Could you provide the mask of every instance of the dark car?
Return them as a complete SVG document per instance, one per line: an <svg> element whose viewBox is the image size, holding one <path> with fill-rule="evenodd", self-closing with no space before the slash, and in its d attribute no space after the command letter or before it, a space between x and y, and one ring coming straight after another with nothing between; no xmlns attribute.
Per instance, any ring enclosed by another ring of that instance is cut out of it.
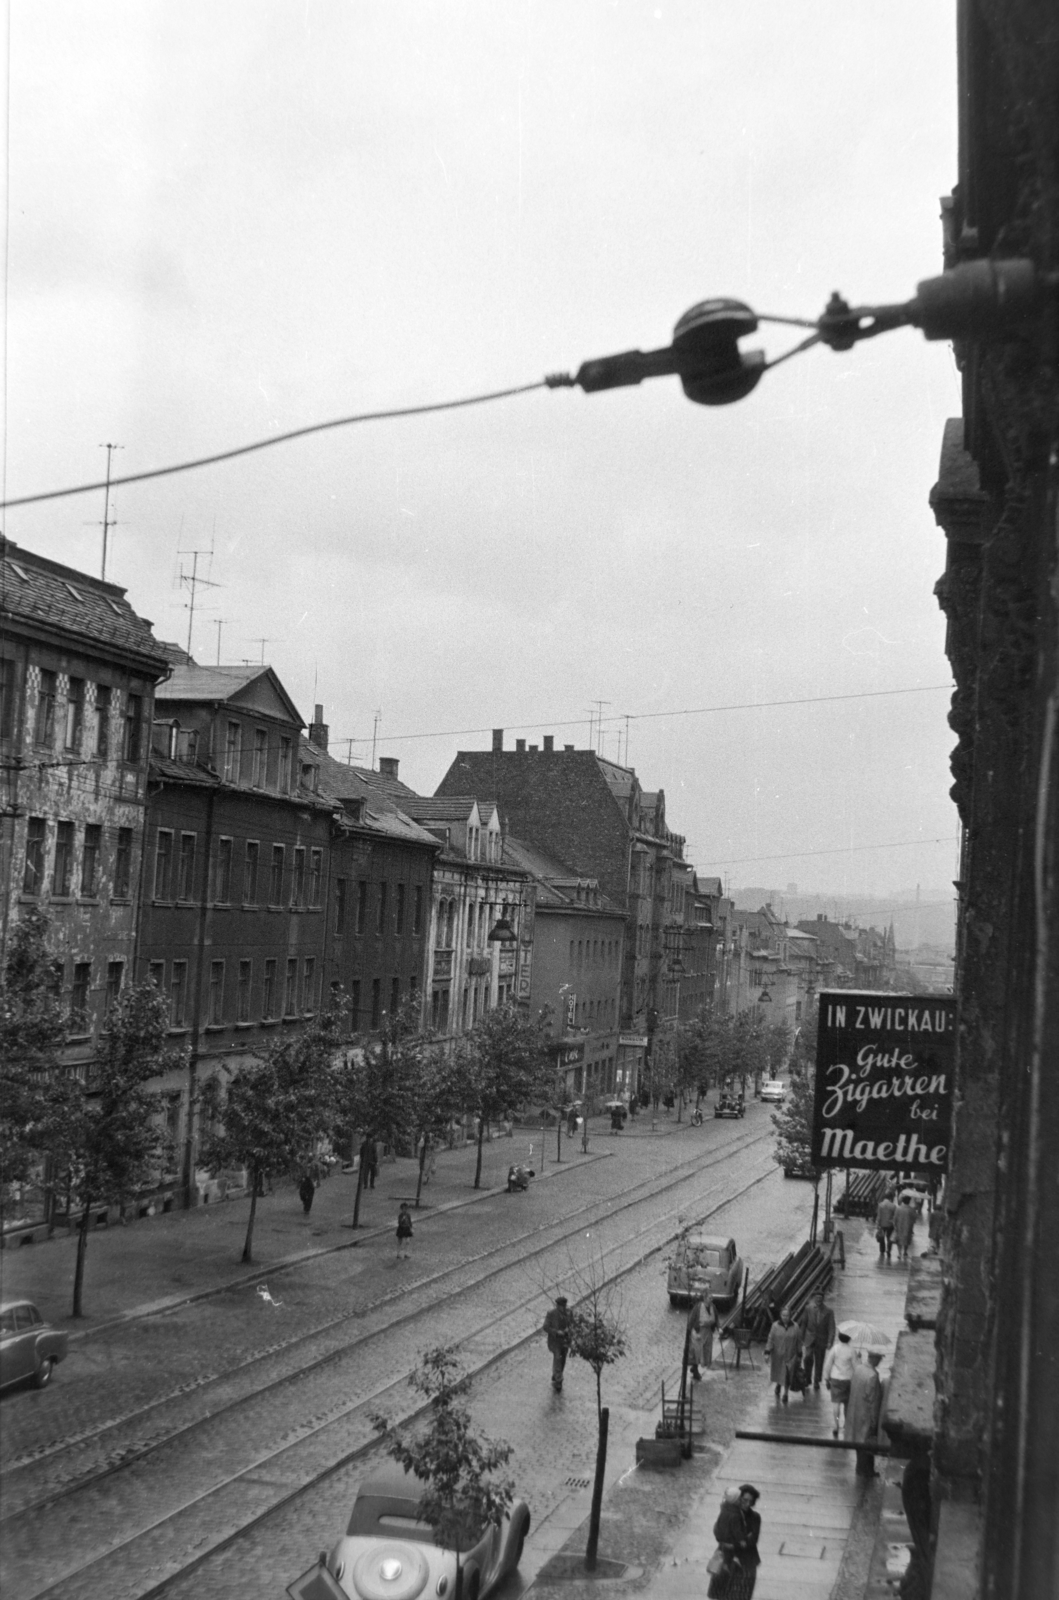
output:
<svg viewBox="0 0 1059 1600"><path fill-rule="evenodd" d="M722 1095L715 1106L714 1113L714 1118L742 1118L745 1114L745 1103L741 1097L729 1095Z"/></svg>
<svg viewBox="0 0 1059 1600"><path fill-rule="evenodd" d="M392 1462L371 1473L358 1489L346 1533L320 1561L287 1589L300 1600L334 1597L351 1600L434 1600L439 1596L454 1600L456 1592L457 1553L438 1545L431 1527L419 1517L425 1484ZM530 1513L524 1502L516 1499L501 1524L471 1531L460 1555L463 1600L483 1600L487 1592L518 1566L530 1523Z"/></svg>
<svg viewBox="0 0 1059 1600"><path fill-rule="evenodd" d="M0 1389L30 1379L39 1388L44 1388L50 1381L54 1368L67 1355L68 1337L67 1332L51 1327L43 1318L35 1305L25 1299L0 1303Z"/></svg>

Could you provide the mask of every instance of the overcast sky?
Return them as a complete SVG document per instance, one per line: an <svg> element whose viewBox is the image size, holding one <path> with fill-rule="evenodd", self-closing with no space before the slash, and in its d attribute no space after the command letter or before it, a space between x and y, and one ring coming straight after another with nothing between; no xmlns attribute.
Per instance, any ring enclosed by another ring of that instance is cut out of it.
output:
<svg viewBox="0 0 1059 1600"><path fill-rule="evenodd" d="M114 473L143 470L348 413L451 399L527 382L614 350L662 346L689 305L716 294L743 298L759 312L816 317L836 287L856 303L905 299L942 265L938 201L956 178L955 27L952 1L662 0L297 0L10 0L5 472L9 496L102 478L106 441L120 443ZM191 650L203 662L222 661L271 661L307 721L322 701L335 754L369 762L375 714L381 712L377 753L399 756L406 781L431 794L458 748L488 747L488 731L589 745L589 707L603 701L602 753L629 758L702 868L740 883L946 898L956 875L943 619L931 590L944 565L944 541L927 506L945 419L961 410L953 352L906 329L841 356L818 348L768 374L748 400L721 410L689 405L674 378L601 395L546 390L448 415L366 424L210 468L115 491L108 572L162 636L187 644L189 551L217 588L199 590ZM8 534L36 552L99 573L103 495L8 512ZM755 710L705 708L898 690L926 692ZM779 355L799 334L766 325L745 345Z"/></svg>

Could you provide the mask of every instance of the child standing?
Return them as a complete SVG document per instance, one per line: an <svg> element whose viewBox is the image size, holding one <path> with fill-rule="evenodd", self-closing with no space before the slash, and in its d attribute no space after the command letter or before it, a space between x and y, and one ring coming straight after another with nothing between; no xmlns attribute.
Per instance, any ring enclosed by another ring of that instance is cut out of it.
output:
<svg viewBox="0 0 1059 1600"><path fill-rule="evenodd" d="M397 1259L410 1258L410 1251L408 1247L413 1236L412 1216L407 1202L402 1202L398 1213L396 1233L397 1241Z"/></svg>

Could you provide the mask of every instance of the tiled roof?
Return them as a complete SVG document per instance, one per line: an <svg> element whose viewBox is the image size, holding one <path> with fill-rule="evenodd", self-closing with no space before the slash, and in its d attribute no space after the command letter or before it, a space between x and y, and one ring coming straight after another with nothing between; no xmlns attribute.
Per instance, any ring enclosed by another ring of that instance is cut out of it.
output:
<svg viewBox="0 0 1059 1600"><path fill-rule="evenodd" d="M320 798L340 804L348 800L362 801L363 809L360 825L375 829L410 843L427 844L436 849L438 841L415 821L389 797L385 785L377 785L370 781L378 774L366 775L360 770L338 761L303 737L300 743L300 758L303 763L313 762L318 770L318 790Z"/></svg>
<svg viewBox="0 0 1059 1600"><path fill-rule="evenodd" d="M191 661L173 666L172 674L165 686L164 699L186 701L210 701L225 700L271 670L268 666L200 666Z"/></svg>
<svg viewBox="0 0 1059 1600"><path fill-rule="evenodd" d="M41 624L67 636L87 638L98 646L138 656L146 672L161 678L167 668L166 653L153 635L151 622L137 615L127 600L124 589L39 556L0 536L0 615Z"/></svg>
<svg viewBox="0 0 1059 1600"><path fill-rule="evenodd" d="M407 801L404 808L418 820L441 821L455 820L466 821L476 803L475 796L437 797L430 798L416 796Z"/></svg>

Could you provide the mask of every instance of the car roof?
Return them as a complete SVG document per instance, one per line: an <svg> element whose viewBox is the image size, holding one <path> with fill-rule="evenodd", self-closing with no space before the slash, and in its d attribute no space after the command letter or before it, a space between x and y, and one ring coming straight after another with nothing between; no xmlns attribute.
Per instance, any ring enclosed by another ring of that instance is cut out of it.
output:
<svg viewBox="0 0 1059 1600"><path fill-rule="evenodd" d="M426 1482L403 1468L400 1463L391 1460L384 1463L370 1473L361 1483L357 1492L357 1497L364 1496L418 1502L427 1488Z"/></svg>
<svg viewBox="0 0 1059 1600"><path fill-rule="evenodd" d="M37 1311L36 1305L27 1299L21 1298L16 1299L0 1301L0 1314L23 1306L28 1306Z"/></svg>

